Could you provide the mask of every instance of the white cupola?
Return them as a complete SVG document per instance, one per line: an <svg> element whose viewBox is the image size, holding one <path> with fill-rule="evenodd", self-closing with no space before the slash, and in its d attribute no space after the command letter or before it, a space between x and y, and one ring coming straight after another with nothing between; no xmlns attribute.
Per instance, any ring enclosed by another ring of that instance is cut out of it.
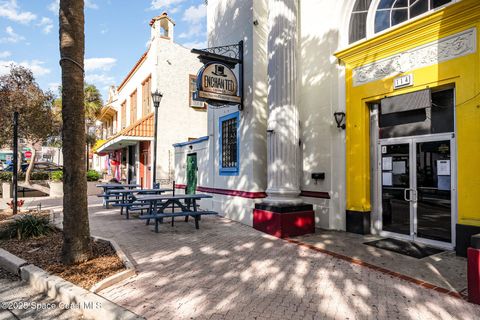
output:
<svg viewBox="0 0 480 320"><path fill-rule="evenodd" d="M168 15L165 11L160 15L155 17L150 21L151 31L151 39L159 38L168 40L173 42L174 29L175 23Z"/></svg>

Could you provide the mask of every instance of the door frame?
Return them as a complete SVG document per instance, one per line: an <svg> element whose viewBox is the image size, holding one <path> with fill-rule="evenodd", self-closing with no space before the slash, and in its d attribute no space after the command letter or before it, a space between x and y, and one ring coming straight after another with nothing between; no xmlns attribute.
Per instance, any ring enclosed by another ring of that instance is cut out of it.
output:
<svg viewBox="0 0 480 320"><path fill-rule="evenodd" d="M457 162L456 141L454 133L443 133L439 134L432 134L417 136L399 137L383 139L379 139L377 143L376 154L376 169L378 173L375 180L375 188L377 215L376 226L377 224L381 236L389 237L418 242L437 247L449 250L455 249L455 247L457 212ZM441 141L450 140L451 194L451 242L449 243L418 237L416 236L417 228L417 201L410 202L410 235L406 235L382 230L383 226L382 189L382 166L382 158L381 147L385 145L405 144L409 144L410 188L415 190L415 196L417 199L417 167L416 144L423 142Z"/></svg>

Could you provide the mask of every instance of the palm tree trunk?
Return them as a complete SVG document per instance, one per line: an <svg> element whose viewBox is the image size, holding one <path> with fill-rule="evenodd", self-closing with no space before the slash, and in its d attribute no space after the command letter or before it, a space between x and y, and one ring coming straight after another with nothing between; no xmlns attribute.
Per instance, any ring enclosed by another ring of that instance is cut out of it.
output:
<svg viewBox="0 0 480 320"><path fill-rule="evenodd" d="M85 145L86 141L85 130L84 87L84 0L60 0L59 20L60 24L60 47L62 74L62 114L63 126L62 131L64 166L64 172L63 177L64 181L63 216L64 240L62 251L63 263L70 264L87 261L91 254L87 198L86 188L87 190L85 163Z"/></svg>

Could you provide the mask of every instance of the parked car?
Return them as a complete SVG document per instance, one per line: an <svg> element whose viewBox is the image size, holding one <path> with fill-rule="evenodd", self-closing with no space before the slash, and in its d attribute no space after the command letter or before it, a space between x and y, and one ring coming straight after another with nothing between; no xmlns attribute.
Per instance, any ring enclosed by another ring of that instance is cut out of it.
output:
<svg viewBox="0 0 480 320"><path fill-rule="evenodd" d="M2 171L13 172L13 164L8 164L10 165L5 165ZM21 170L22 172L26 172L26 171L28 167L28 163L23 163L21 166Z"/></svg>
<svg viewBox="0 0 480 320"><path fill-rule="evenodd" d="M35 162L33 172L45 172L58 171L62 171L63 169L64 168L53 163L45 162ZM22 172L26 172L28 168L29 164L24 162L21 166L21 170ZM5 171L12 172L13 170L13 164L11 164L7 166L2 170Z"/></svg>
<svg viewBox="0 0 480 320"><path fill-rule="evenodd" d="M50 162L36 162L34 166L34 172L45 172L58 171L62 171L63 169L63 167Z"/></svg>

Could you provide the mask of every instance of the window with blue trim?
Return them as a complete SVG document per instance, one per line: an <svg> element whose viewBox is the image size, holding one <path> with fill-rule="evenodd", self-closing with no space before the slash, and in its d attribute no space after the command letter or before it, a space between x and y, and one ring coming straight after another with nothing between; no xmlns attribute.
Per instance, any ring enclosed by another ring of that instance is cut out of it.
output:
<svg viewBox="0 0 480 320"><path fill-rule="evenodd" d="M220 170L219 175L238 175L239 171L239 112L236 112L219 118L219 141L220 151L219 158Z"/></svg>

